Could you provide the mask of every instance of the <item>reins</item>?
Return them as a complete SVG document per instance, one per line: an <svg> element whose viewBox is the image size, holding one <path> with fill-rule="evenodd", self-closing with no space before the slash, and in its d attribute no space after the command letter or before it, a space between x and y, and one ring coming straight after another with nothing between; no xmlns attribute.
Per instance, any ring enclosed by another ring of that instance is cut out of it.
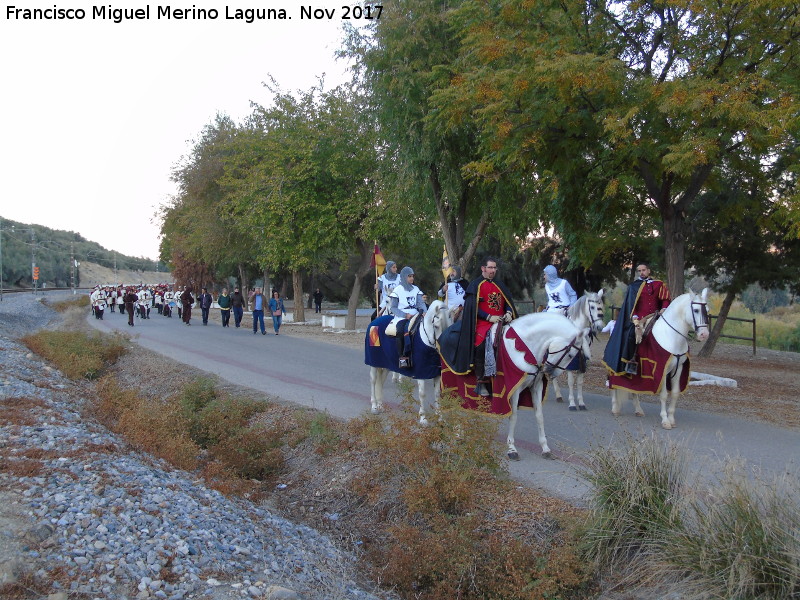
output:
<svg viewBox="0 0 800 600"><path fill-rule="evenodd" d="M573 348L580 352L582 348L576 345L577 335L567 346L552 353L554 355L559 355L558 360L554 363L550 361L551 354L549 350L546 351L543 364L552 368L553 369L561 368L559 365L571 348Z"/></svg>

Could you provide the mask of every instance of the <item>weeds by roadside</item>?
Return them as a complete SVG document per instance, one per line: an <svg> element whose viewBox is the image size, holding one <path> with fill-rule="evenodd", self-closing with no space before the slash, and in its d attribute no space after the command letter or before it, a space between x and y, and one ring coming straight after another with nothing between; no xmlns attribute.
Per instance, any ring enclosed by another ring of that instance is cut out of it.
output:
<svg viewBox="0 0 800 600"><path fill-rule="evenodd" d="M53 363L71 380L88 379L96 379L104 368L115 363L125 351L127 340L122 334L108 335L97 333L88 334L78 331L52 331L42 330L24 337L20 340L30 349Z"/></svg>
<svg viewBox="0 0 800 600"><path fill-rule="evenodd" d="M688 450L662 442L654 436L643 440L626 439L619 449L603 448L593 452L585 474L594 486L595 505L587 524L585 554L600 571L617 572L623 587L634 591L670 582L670 589L686 600L744 600L753 599L776 600L800 597L800 487L795 479L788 477L766 483L731 468L717 489L692 484L687 479Z"/></svg>

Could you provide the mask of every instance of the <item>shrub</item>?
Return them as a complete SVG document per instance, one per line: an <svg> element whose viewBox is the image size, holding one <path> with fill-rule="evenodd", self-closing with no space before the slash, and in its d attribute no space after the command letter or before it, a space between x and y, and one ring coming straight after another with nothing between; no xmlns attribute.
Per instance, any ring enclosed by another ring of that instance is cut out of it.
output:
<svg viewBox="0 0 800 600"><path fill-rule="evenodd" d="M679 501L684 490L688 465L688 453L675 445L659 440L654 436L637 441L627 436L620 445L597 448L591 453L583 473L593 487L593 508L585 531L586 555L599 566L625 565L649 554L661 545L665 537L680 524Z"/></svg>
<svg viewBox="0 0 800 600"><path fill-rule="evenodd" d="M96 332L89 335L75 331L42 331L23 337L22 342L30 349L51 362L69 378L75 380L84 378L89 380L97 378L104 367L115 363L125 352L126 338L120 334L109 335Z"/></svg>
<svg viewBox="0 0 800 600"><path fill-rule="evenodd" d="M69 299L56 302L47 302L51 307L58 312L65 312L73 308L89 308L91 304L89 295L81 294Z"/></svg>
<svg viewBox="0 0 800 600"><path fill-rule="evenodd" d="M665 551L666 570L676 571L687 578L685 598L725 598L730 600L795 598L800 597L800 489L796 480L781 479L767 482L749 479L732 471L719 489L709 497L696 496L690 503L690 515L686 526L669 538Z"/></svg>
<svg viewBox="0 0 800 600"><path fill-rule="evenodd" d="M237 476L248 479L263 480L282 471L285 465L285 460L281 447L283 443L283 431L276 426L269 428L257 426L238 429L215 445L211 449L214 456L232 469Z"/></svg>

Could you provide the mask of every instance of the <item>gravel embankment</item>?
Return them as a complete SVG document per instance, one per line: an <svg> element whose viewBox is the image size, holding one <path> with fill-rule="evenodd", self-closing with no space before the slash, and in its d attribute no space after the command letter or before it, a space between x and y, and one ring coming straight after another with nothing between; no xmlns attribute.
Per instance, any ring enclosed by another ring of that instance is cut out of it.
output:
<svg viewBox="0 0 800 600"><path fill-rule="evenodd" d="M297 525L249 503L225 497L188 474L130 448L121 438L83 416L82 406L89 386L72 383L27 350L16 338L58 318L52 310L27 294L7 295L0 305L0 586L33 575L42 598L94 598L105 599L154 598L178 599L189 598L303 598L358 599L379 598L357 585L353 557L337 549L328 538L306 526Z"/></svg>

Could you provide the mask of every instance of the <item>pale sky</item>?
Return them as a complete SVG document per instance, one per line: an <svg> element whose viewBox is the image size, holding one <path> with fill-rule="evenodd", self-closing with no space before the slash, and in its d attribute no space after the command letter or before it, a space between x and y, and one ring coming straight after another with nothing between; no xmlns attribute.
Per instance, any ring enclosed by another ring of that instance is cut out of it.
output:
<svg viewBox="0 0 800 600"><path fill-rule="evenodd" d="M200 0L180 4L150 3L150 18L119 22L92 18L92 4L82 0L53 1L3 0L0 22L1 87L0 102L4 124L0 136L0 218L74 231L110 250L133 256L158 257L158 224L154 216L159 206L176 190L169 179L171 168L187 153L205 125L221 112L240 122L251 110L250 101L268 105L271 99L262 84L271 74L285 91L308 90L323 73L327 90L348 79L344 62L333 59L341 38L342 2L319 0L312 6L335 11L333 17L316 20L301 19L300 2L277 0L225 4ZM84 9L84 20L37 20L9 19L10 8ZM158 7L218 9L217 20L169 20L157 18ZM226 20L226 5L231 16L238 9L257 7L284 9L291 20ZM146 9L146 1L135 0L117 4L94 4L99 7Z"/></svg>

